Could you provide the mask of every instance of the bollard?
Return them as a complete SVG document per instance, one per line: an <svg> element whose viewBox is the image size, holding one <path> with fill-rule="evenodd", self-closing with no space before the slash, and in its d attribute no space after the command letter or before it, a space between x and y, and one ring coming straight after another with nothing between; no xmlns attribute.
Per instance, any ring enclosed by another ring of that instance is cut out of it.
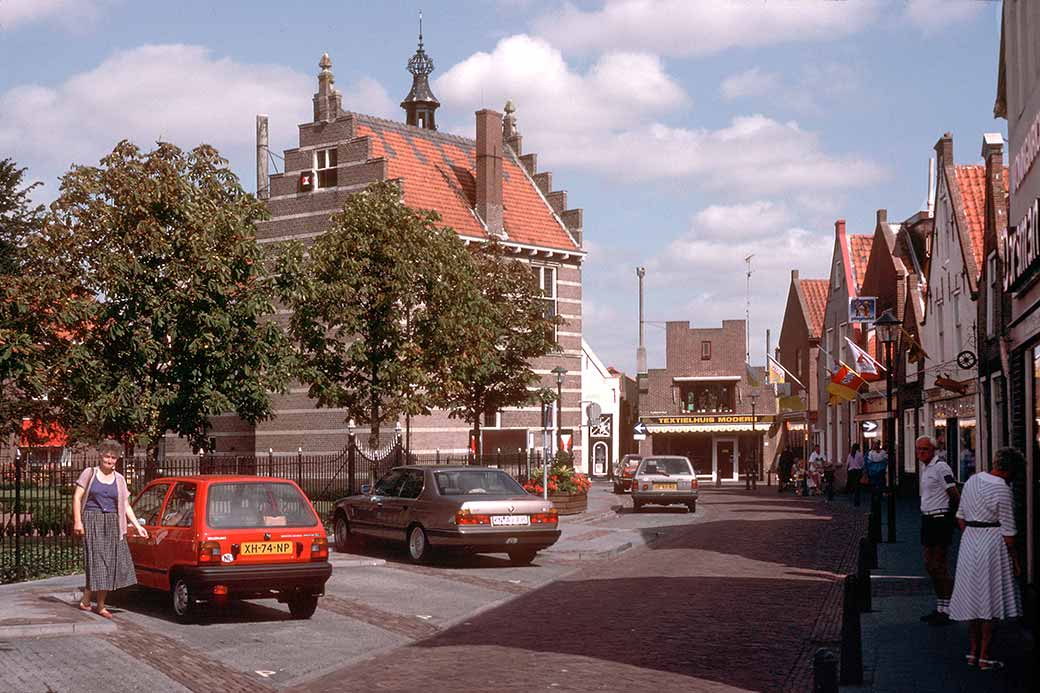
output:
<svg viewBox="0 0 1040 693"><path fill-rule="evenodd" d="M870 540L875 543L879 543L881 540L881 518L879 509L872 508L868 518L868 535Z"/></svg>
<svg viewBox="0 0 1040 693"><path fill-rule="evenodd" d="M838 658L832 650L821 648L814 653L813 660L813 693L838 693Z"/></svg>
<svg viewBox="0 0 1040 693"><path fill-rule="evenodd" d="M859 588L859 595L858 604L860 612L868 612L872 611L872 594L870 573L871 565L871 544L865 537L860 539L857 566L857 585Z"/></svg>
<svg viewBox="0 0 1040 693"><path fill-rule="evenodd" d="M869 566L872 570L878 568L879 564L878 555L877 542L868 540L868 546L870 553L870 559Z"/></svg>
<svg viewBox="0 0 1040 693"><path fill-rule="evenodd" d="M860 685L863 680L862 641L860 613L856 603L857 580L854 575L845 576L843 597L842 614L840 672L840 685Z"/></svg>

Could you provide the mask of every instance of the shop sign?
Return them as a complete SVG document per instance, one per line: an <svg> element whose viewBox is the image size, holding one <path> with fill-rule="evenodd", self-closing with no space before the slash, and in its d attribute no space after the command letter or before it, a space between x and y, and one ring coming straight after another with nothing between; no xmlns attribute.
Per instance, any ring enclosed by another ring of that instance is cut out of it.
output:
<svg viewBox="0 0 1040 693"><path fill-rule="evenodd" d="M1005 258L1003 283L1005 292L1019 289L1024 282L1022 280L1030 275L1040 255L1040 197L1033 202L1017 226L1009 227L1002 234L1003 257Z"/></svg>
<svg viewBox="0 0 1040 693"><path fill-rule="evenodd" d="M855 323L860 324L876 322L876 297L849 297L849 315L848 319L849 323Z"/></svg>
<svg viewBox="0 0 1040 693"><path fill-rule="evenodd" d="M771 415L697 415L693 416L663 416L641 417L642 421L650 425L696 425L731 424L771 423L775 418Z"/></svg>
<svg viewBox="0 0 1040 693"><path fill-rule="evenodd" d="M1026 131L1018 151L1015 155L1009 169L1010 194L1016 194L1022 182L1030 171L1040 151L1040 111L1038 111Z"/></svg>

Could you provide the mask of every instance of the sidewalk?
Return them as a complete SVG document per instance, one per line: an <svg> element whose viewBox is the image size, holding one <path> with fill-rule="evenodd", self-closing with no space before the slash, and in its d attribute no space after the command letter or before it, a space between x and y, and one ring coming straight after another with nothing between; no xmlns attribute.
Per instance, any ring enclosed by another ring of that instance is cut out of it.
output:
<svg viewBox="0 0 1040 693"><path fill-rule="evenodd" d="M956 691L1025 691L1030 689L1034 653L1032 637L1020 622L998 624L993 641L994 652L1007 663L1007 670L983 672L965 665L964 655L969 649L968 626L962 622L935 628L919 621L920 616L934 609L935 598L931 583L925 574L919 536L918 498L899 499L897 506L897 543L878 545L878 569L872 571L872 611L861 615L863 646L864 682L862 686L841 687L843 691L911 691L919 693L952 693ZM955 532L955 545L951 549L949 564L951 573L955 570L959 532ZM883 537L887 537L887 511L883 508Z"/></svg>

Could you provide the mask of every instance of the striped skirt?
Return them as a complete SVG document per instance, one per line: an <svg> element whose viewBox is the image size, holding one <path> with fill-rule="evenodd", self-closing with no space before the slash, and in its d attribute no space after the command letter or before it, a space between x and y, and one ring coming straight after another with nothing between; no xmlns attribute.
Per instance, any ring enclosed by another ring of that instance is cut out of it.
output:
<svg viewBox="0 0 1040 693"><path fill-rule="evenodd" d="M95 511L86 511L83 516L84 532L84 561L86 576L86 585L88 589L110 591L136 584L136 575L126 538L120 536L120 530L118 513L106 513Z"/></svg>
<svg viewBox="0 0 1040 693"><path fill-rule="evenodd" d="M985 620L1014 618L1022 614L1020 591L1013 571L1013 565L999 527L982 528L967 527L962 536L959 549L954 588L949 607L950 618L960 621L978 619Z"/></svg>

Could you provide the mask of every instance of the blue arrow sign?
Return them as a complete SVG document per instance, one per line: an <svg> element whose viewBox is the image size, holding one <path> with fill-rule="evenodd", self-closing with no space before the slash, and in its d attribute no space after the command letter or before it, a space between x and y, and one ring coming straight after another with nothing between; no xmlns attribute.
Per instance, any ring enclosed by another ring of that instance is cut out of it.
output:
<svg viewBox="0 0 1040 693"><path fill-rule="evenodd" d="M642 435L644 436L648 434L648 429L645 423L641 422L637 422L632 430L635 435Z"/></svg>

